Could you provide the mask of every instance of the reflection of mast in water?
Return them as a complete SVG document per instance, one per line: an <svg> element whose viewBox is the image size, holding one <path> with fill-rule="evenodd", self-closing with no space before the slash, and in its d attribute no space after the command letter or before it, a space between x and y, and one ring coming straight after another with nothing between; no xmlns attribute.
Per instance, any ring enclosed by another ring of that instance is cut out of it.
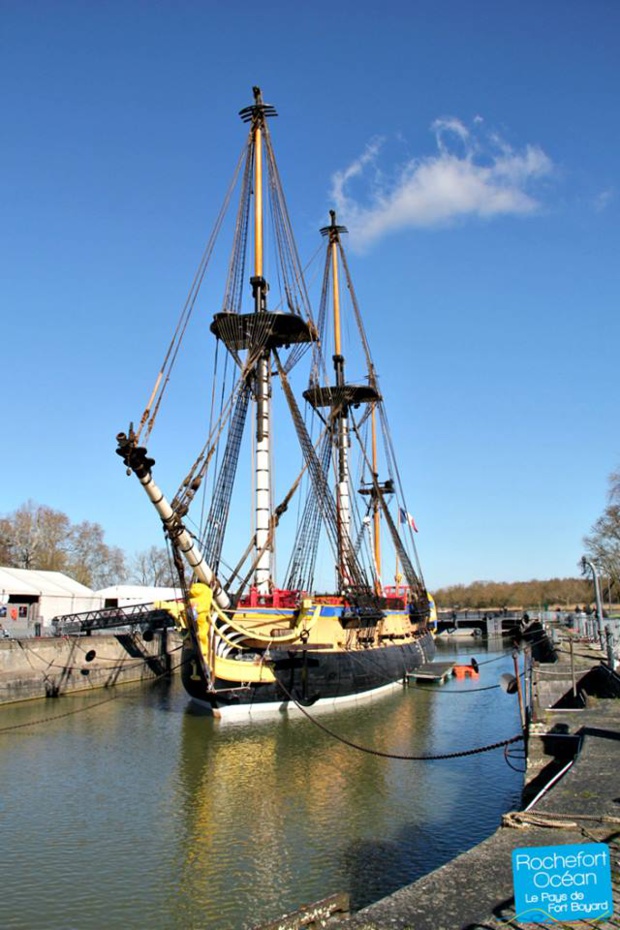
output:
<svg viewBox="0 0 620 930"><path fill-rule="evenodd" d="M258 726L220 727L210 718L185 714L182 725L182 742L179 766L179 806L184 815L182 881L183 907L189 925L214 921L220 929L239 927L248 915L268 919L325 893L347 889L349 879L346 852L361 836L389 834L401 826L403 816L415 826L427 793L428 770L420 772L418 764L398 762L352 748L303 719L284 718ZM424 753L428 738L428 700L409 693L386 698L365 708L318 716L317 720L344 739L386 753ZM403 811L401 804L403 790L416 796ZM416 790L407 791L412 779Z"/></svg>
<svg viewBox="0 0 620 930"><path fill-rule="evenodd" d="M278 774L275 770L277 755L273 729L254 730L244 727L223 731L216 726L212 718L186 713L183 718L181 751L179 763L179 807L184 817L184 830L180 835L182 859L180 887L182 898L178 905L186 916L184 926L217 926L219 930L236 930L253 912L252 897L274 902L274 912L278 911L277 901L281 898L282 887L293 883L285 858L280 856L277 846L285 827L286 807L276 803L274 787Z"/></svg>

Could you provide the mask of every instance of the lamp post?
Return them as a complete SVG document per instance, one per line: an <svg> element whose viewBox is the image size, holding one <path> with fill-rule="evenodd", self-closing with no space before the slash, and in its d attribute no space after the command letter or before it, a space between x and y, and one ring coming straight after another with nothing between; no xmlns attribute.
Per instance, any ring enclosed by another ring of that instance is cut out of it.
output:
<svg viewBox="0 0 620 930"><path fill-rule="evenodd" d="M601 648L604 649L603 618L603 612L600 591L599 579L597 570L593 562L589 560L585 556L581 558L582 571L585 573L587 567L591 570L593 578L595 591L596 613L599 640Z"/></svg>

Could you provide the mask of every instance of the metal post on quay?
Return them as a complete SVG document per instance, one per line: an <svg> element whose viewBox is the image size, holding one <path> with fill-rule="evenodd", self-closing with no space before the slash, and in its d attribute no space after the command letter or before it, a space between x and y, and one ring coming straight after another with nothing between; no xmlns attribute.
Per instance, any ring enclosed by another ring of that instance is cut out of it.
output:
<svg viewBox="0 0 620 930"><path fill-rule="evenodd" d="M582 570L585 575L587 567L591 570L594 583L596 610L596 617L599 643L602 650L605 650L605 639L603 627L603 612L598 573L594 563L583 556L581 560Z"/></svg>

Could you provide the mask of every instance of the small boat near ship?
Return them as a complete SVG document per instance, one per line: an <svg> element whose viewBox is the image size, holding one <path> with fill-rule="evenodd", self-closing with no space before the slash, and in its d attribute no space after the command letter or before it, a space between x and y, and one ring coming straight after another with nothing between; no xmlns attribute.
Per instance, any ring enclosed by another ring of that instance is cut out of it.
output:
<svg viewBox="0 0 620 930"><path fill-rule="evenodd" d="M442 638L479 638L483 635L482 630L478 627L451 627L438 631L436 635Z"/></svg>
<svg viewBox="0 0 620 930"><path fill-rule="evenodd" d="M215 344L210 419L198 453L171 500L166 497L153 478L154 460L147 449L193 311L214 248L215 234L210 241L149 401L137 426L117 435L117 453L138 479L159 516L185 598L168 606L183 636L182 680L189 696L218 716L229 717L349 703L372 697L404 681L409 672L434 658L435 608L424 582L379 382L341 239L346 231L331 211L329 224L321 230L326 245L319 312L314 316L290 223L270 135L268 120L277 114L254 87L254 102L239 113L250 130L225 203L230 203L235 186L240 189L222 305L209 326ZM270 218L272 228L270 282L266 278L265 228ZM277 562L288 541L288 562L282 586L276 580ZM184 435L181 443L161 449L167 455L187 450L193 438ZM196 406L196 390L189 400L196 425L207 418ZM394 566L395 585L383 585L388 563ZM245 452L252 463L245 474L239 466ZM349 379L349 360L363 377ZM342 321L346 309L352 314L350 331ZM286 484L276 488L275 465ZM216 224L216 233L223 225L223 211ZM325 562L334 581L327 584ZM283 421L292 429L285 439Z"/></svg>

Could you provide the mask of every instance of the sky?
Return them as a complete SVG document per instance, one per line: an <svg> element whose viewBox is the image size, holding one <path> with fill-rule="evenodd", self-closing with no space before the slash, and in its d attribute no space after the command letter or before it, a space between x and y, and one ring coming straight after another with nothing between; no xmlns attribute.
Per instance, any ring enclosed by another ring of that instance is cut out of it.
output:
<svg viewBox="0 0 620 930"><path fill-rule="evenodd" d="M345 245L390 417L427 587L483 580L510 581L578 575L584 536L605 507L609 474L619 466L618 425L620 120L620 5L614 0L390 0L380 5L361 0L306 4L169 0L0 0L0 75L3 139L0 149L0 283L4 384L1 406L4 440L0 466L0 515L7 515L29 500L102 525L107 543L132 554L162 543L158 518L115 454L115 435L140 416L246 137L237 111L251 103L254 84L277 109L271 132L302 262L315 252L332 206L349 230ZM220 306L204 307L207 323Z"/></svg>

